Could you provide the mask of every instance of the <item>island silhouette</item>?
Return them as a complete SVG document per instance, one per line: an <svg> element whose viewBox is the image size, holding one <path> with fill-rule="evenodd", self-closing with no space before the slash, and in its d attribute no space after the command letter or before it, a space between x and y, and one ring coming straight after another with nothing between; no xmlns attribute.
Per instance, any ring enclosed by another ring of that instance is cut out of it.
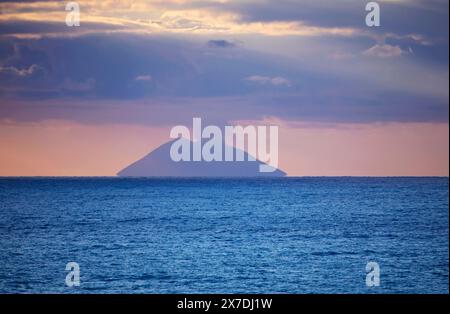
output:
<svg viewBox="0 0 450 314"><path fill-rule="evenodd" d="M170 154L170 150L173 143L179 139L168 142L160 146L142 158L126 167L116 174L121 177L283 177L287 174L279 168L272 172L259 172L260 166L266 164L258 160L249 161L249 154L244 151L244 161L213 161L209 162L205 161L182 161L176 162L171 159ZM236 157L237 148L233 147L233 153ZM189 141L192 148L193 143L193 142ZM192 156L192 149L191 150L191 158Z"/></svg>

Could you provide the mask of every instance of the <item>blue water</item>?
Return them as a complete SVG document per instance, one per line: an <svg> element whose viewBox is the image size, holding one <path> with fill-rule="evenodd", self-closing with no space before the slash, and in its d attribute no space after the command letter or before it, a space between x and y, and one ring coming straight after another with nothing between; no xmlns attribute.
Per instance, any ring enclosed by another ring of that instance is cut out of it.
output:
<svg viewBox="0 0 450 314"><path fill-rule="evenodd" d="M147 179L91 178L2 178L0 184L0 292L7 293L448 293L448 275L449 265L448 178L290 178L268 179ZM79 263L81 278L80 287L65 286L66 264L72 261ZM366 287L366 263L378 262L380 271L380 287Z"/></svg>

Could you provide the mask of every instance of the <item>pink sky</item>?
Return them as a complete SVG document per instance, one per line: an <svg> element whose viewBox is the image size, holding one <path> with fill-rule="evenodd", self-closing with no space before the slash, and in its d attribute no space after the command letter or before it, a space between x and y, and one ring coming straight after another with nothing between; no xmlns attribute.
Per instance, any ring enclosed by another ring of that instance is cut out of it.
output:
<svg viewBox="0 0 450 314"><path fill-rule="evenodd" d="M287 172L289 176L449 176L449 126L445 123L344 124L329 126L318 124L303 125L299 124L293 125L280 122L279 147L280 168ZM0 124L0 146L2 150L0 157L0 176L114 176L119 170L143 156L168 140L170 128L117 124L109 124L92 126L65 121L45 121L38 123L20 123L4 122Z"/></svg>

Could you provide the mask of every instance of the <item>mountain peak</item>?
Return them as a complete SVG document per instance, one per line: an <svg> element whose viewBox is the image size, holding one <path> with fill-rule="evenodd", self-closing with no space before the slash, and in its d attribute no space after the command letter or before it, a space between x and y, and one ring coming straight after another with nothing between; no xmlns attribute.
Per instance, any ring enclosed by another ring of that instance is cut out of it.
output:
<svg viewBox="0 0 450 314"><path fill-rule="evenodd" d="M176 162L171 159L170 154L170 150L173 143L179 139L168 142L160 146L139 160L119 171L117 175L121 177L285 177L286 173L278 169L272 172L259 172L260 166L266 164L258 160L249 161L249 154L244 151L244 161L182 161ZM233 156L236 156L237 148L232 147L233 152ZM194 142L189 141L191 149Z"/></svg>

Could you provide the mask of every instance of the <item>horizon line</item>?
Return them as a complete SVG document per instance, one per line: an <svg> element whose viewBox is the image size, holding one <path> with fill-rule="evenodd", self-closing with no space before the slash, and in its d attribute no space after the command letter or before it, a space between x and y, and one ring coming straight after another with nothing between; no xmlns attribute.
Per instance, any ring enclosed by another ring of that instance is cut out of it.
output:
<svg viewBox="0 0 450 314"><path fill-rule="evenodd" d="M35 175L7 176L0 175L0 179L17 178L106 178L129 179L258 179L262 180L267 179L274 179L297 178L449 178L449 175L382 175L378 176L368 175L321 175L313 176L309 175L303 176L291 176L287 175L283 177L272 177L250 176L235 177L229 176L120 176L116 175L106 176L96 176L98 175L87 176L79 175L67 176Z"/></svg>

